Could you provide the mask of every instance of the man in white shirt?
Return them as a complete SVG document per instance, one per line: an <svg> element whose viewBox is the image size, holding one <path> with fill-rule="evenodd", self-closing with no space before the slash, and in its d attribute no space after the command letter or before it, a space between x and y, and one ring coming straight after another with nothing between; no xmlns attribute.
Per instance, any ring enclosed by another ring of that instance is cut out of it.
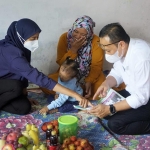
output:
<svg viewBox="0 0 150 150"><path fill-rule="evenodd" d="M126 86L125 90L118 92L126 98L122 101L118 102L113 105L106 105L100 104L92 108L89 112L90 113L97 116L101 118L108 116L108 127L114 132L118 134L130 135L143 134L150 134L150 47L148 43L142 40L138 39L131 39L123 28L119 23L113 23L109 24L102 28L99 35L100 37L100 44L101 48L105 51L105 57L108 62L114 63L113 67L111 71L104 82L100 86L94 96L93 98L94 100L96 96L105 97L109 88L115 87L124 82Z"/></svg>

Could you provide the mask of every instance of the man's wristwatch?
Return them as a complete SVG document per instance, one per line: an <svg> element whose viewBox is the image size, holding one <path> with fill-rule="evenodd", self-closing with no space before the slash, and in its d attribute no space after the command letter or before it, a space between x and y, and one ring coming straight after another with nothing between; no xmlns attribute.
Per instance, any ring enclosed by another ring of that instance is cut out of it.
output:
<svg viewBox="0 0 150 150"><path fill-rule="evenodd" d="M115 109L114 105L110 105L110 109L111 115L115 114L116 113L116 109Z"/></svg>

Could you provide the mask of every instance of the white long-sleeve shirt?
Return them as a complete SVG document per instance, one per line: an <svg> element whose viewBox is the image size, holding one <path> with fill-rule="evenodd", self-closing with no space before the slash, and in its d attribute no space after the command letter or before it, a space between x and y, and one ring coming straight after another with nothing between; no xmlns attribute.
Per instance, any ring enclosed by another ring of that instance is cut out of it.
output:
<svg viewBox="0 0 150 150"><path fill-rule="evenodd" d="M125 57L115 63L114 64L109 75L107 76L113 76L116 80L118 85L124 82L126 86L126 89L131 95L126 98L127 103L133 108L137 108L143 105L147 104L148 100L149 102L150 94L150 45L146 42L142 40L138 39L130 39L130 41L127 53Z"/></svg>
<svg viewBox="0 0 150 150"><path fill-rule="evenodd" d="M67 95L63 94L60 93L58 98L57 99L53 101L47 106L49 110L54 109L60 107L67 101L76 101L76 99ZM79 84L78 85L77 80L74 76L74 78L66 82L62 82L59 77L58 79L58 83L65 87L70 89L81 95L83 95L83 90Z"/></svg>

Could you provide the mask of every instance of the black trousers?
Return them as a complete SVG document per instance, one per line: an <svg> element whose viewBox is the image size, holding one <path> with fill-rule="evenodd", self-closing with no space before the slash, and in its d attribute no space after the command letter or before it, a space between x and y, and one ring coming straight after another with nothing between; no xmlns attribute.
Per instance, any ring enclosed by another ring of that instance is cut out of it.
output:
<svg viewBox="0 0 150 150"><path fill-rule="evenodd" d="M10 113L22 115L29 113L31 109L31 105L26 95L23 95L23 87L22 82L21 82L17 80L1 79L0 80L0 110L2 110Z"/></svg>
<svg viewBox="0 0 150 150"><path fill-rule="evenodd" d="M136 109L131 109L124 111L117 112L117 113L110 117L108 117L108 126L114 133L122 135L131 135L146 134L150 134L150 99L149 102L147 104L140 107ZM119 92L122 96L126 97L130 95L126 90L123 90Z"/></svg>

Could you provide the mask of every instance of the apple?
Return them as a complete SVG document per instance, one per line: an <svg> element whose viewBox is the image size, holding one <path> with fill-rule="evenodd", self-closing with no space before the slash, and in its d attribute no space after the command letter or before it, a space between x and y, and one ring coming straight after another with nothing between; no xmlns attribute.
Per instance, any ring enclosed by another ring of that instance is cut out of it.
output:
<svg viewBox="0 0 150 150"><path fill-rule="evenodd" d="M47 122L45 122L41 127L41 128L45 133L47 129Z"/></svg>
<svg viewBox="0 0 150 150"><path fill-rule="evenodd" d="M86 148L88 145L88 141L86 139L82 139L80 142L80 146L84 148Z"/></svg>
<svg viewBox="0 0 150 150"><path fill-rule="evenodd" d="M80 146L78 146L77 145L76 150L82 150L84 149Z"/></svg>
<svg viewBox="0 0 150 150"><path fill-rule="evenodd" d="M75 146L79 146L80 145L80 141L78 140L77 139L74 143Z"/></svg>
<svg viewBox="0 0 150 150"><path fill-rule="evenodd" d="M77 138L78 141L81 142L82 138Z"/></svg>
<svg viewBox="0 0 150 150"><path fill-rule="evenodd" d="M74 142L77 140L76 136L71 136L70 139L73 143Z"/></svg>
<svg viewBox="0 0 150 150"><path fill-rule="evenodd" d="M16 141L18 137L18 136L16 132L12 132L8 134L6 138L6 141Z"/></svg>
<svg viewBox="0 0 150 150"><path fill-rule="evenodd" d="M54 126L58 126L58 120L53 120L52 123Z"/></svg>
<svg viewBox="0 0 150 150"><path fill-rule="evenodd" d="M67 145L71 143L69 142L71 142L69 138L67 138L62 142Z"/></svg>
<svg viewBox="0 0 150 150"><path fill-rule="evenodd" d="M74 144L69 144L68 146L69 150L75 150L76 149Z"/></svg>
<svg viewBox="0 0 150 150"><path fill-rule="evenodd" d="M57 135L59 135L59 130L54 128L53 131L56 131Z"/></svg>
<svg viewBox="0 0 150 150"><path fill-rule="evenodd" d="M47 129L53 129L53 125L51 124L47 124Z"/></svg>
<svg viewBox="0 0 150 150"><path fill-rule="evenodd" d="M52 125L53 127L53 123L51 122L47 122L47 125Z"/></svg>
<svg viewBox="0 0 150 150"><path fill-rule="evenodd" d="M3 150L15 150L12 144L5 144L2 149Z"/></svg>

